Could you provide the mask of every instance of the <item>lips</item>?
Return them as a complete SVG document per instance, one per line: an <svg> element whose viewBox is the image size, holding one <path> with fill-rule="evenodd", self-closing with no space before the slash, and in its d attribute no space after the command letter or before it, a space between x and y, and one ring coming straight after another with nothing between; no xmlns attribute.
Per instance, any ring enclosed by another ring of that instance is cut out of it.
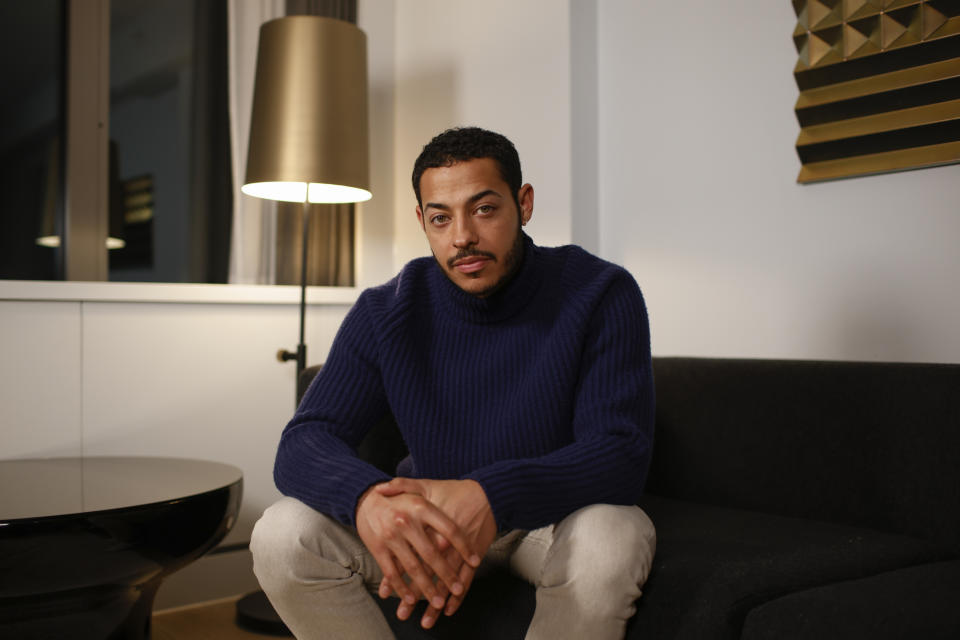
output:
<svg viewBox="0 0 960 640"><path fill-rule="evenodd" d="M465 274L474 273L482 269L491 261L489 258L481 256L473 256L456 261L452 267L458 271Z"/></svg>

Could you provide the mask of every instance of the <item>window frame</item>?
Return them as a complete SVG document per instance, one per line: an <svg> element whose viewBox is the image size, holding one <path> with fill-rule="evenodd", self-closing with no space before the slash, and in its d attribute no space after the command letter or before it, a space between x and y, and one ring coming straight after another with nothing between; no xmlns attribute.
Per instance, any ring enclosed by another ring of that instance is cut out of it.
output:
<svg viewBox="0 0 960 640"><path fill-rule="evenodd" d="M63 152L64 200L64 240L61 245L64 252L64 279L68 281L107 281L109 277L106 243L109 219L108 175L109 171L109 84L110 0L65 0L66 35L65 52L65 132Z"/></svg>

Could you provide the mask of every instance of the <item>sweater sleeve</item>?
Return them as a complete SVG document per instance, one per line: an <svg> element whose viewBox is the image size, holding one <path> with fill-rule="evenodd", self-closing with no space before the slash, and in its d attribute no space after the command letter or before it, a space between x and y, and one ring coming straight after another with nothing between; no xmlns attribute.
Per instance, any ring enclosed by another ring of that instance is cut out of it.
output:
<svg viewBox="0 0 960 640"><path fill-rule="evenodd" d="M654 427L654 393L647 314L641 293L632 277L624 272L624 276L613 281L599 301L588 322L573 405L573 443L538 458L499 461L464 476L479 482L485 491L500 529L532 529L558 522L579 508L596 503L633 504L640 498L650 462Z"/></svg>
<svg viewBox="0 0 960 640"><path fill-rule="evenodd" d="M369 337L372 325L366 299L362 295L341 325L326 362L305 394L297 411L281 435L274 470L275 483L280 491L349 526L355 526L355 508L360 497L371 485L390 479L387 475L358 457L356 450L366 433L388 410L376 357L376 342Z"/></svg>

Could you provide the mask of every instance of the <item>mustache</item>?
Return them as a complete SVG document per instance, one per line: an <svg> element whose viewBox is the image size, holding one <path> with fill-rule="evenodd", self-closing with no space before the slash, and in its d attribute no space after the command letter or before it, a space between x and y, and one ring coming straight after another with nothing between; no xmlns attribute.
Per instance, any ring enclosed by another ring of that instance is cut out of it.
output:
<svg viewBox="0 0 960 640"><path fill-rule="evenodd" d="M461 249L454 257L450 258L447 262L448 267L452 269L457 261L470 257L483 257L488 258L494 261L497 261L496 256L492 253L471 248L469 249Z"/></svg>

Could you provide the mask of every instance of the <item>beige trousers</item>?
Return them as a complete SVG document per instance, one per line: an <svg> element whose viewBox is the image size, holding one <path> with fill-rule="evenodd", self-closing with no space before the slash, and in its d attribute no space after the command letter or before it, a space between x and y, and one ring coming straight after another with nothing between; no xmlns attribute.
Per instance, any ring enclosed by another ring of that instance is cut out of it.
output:
<svg viewBox="0 0 960 640"><path fill-rule="evenodd" d="M491 546L483 562L504 565L536 587L536 611L525 638L534 640L591 639L623 639L627 621L632 617L655 552L655 528L640 507L597 504L580 509L557 524L528 532L514 531L498 538ZM292 498L284 498L267 509L254 528L251 540L255 575L282 619L298 639L389 639L394 637L373 597L382 579L381 569L354 531Z"/></svg>

